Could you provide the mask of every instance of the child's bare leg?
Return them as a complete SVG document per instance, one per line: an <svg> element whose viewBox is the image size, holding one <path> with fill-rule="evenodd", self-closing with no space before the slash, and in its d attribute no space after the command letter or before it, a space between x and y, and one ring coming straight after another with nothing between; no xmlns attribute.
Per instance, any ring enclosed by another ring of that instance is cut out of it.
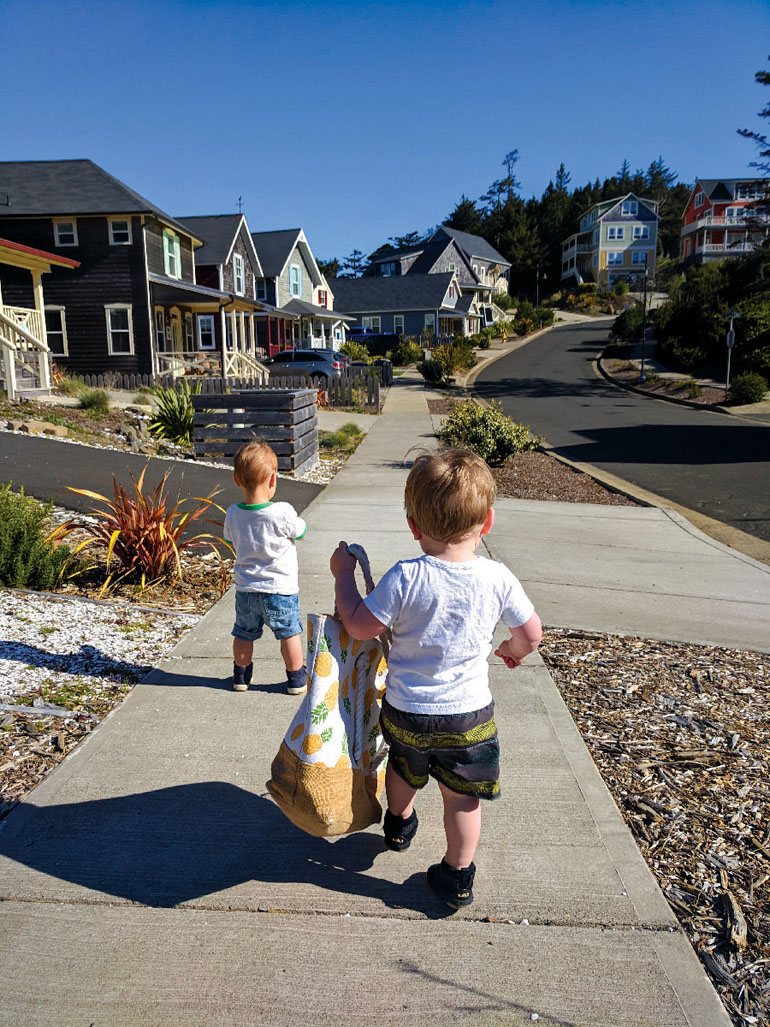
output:
<svg viewBox="0 0 770 1027"><path fill-rule="evenodd" d="M444 824L447 841L447 848L445 858L446 863L455 869L469 867L473 860L480 835L481 823L480 799L461 795L452 791L439 782L444 804Z"/></svg>
<svg viewBox="0 0 770 1027"><path fill-rule="evenodd" d="M386 769L386 778L385 783L388 808L393 815L406 819L412 815L417 790L406 783L398 774L389 763Z"/></svg>
<svg viewBox="0 0 770 1027"><path fill-rule="evenodd" d="M287 638L281 639L280 644L281 652L287 671L297 671L303 668L304 662L304 654L301 636L298 634Z"/></svg>
<svg viewBox="0 0 770 1027"><path fill-rule="evenodd" d="M253 641L233 637L233 656L235 664L239 667L247 667L252 662L253 648Z"/></svg>

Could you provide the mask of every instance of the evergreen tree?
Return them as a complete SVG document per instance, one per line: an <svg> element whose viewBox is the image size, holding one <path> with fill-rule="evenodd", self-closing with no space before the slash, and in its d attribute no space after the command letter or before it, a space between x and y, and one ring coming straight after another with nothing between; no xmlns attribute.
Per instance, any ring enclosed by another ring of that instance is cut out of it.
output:
<svg viewBox="0 0 770 1027"><path fill-rule="evenodd" d="M341 262L336 258L332 258L329 260L323 260L317 259L316 262L321 273L327 280L339 277L339 274L342 268Z"/></svg>
<svg viewBox="0 0 770 1027"><path fill-rule="evenodd" d="M478 235L482 230L482 216L475 203L469 199L463 194L460 200L443 224L456 230Z"/></svg>
<svg viewBox="0 0 770 1027"><path fill-rule="evenodd" d="M351 253L342 263L342 269L345 273L338 277L353 278L360 277L364 270L366 265L366 261L363 252L355 248Z"/></svg>
<svg viewBox="0 0 770 1027"><path fill-rule="evenodd" d="M754 204L751 217L755 227L764 231L766 242L767 238L768 223L770 219L770 179L766 176L770 176L770 143L766 134L740 128L737 133L755 143L757 151L757 160L750 162L749 166L756 168L762 177L758 178L756 183L757 199ZM755 73L755 81L761 85L770 85L770 72L761 70ZM770 118L770 101L758 114L760 118Z"/></svg>
<svg viewBox="0 0 770 1027"><path fill-rule="evenodd" d="M619 189L621 193L627 193L630 189L631 178L630 169L630 164L628 160L624 159L622 164L615 177L617 181Z"/></svg>

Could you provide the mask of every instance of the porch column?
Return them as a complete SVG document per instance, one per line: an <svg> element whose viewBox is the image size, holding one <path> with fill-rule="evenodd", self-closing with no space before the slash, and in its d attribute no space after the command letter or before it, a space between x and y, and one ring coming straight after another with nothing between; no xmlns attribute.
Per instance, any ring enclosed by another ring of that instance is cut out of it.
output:
<svg viewBox="0 0 770 1027"><path fill-rule="evenodd" d="M35 309L39 312L41 325L40 334L41 341L47 346L47 334L45 320L45 313L41 271L32 271ZM49 351L39 350L38 355L38 363L41 389L51 389L51 360Z"/></svg>
<svg viewBox="0 0 770 1027"><path fill-rule="evenodd" d="M271 356L272 343L271 326L271 319L269 314L266 319L267 323L267 334L268 352L268 356Z"/></svg>
<svg viewBox="0 0 770 1027"><path fill-rule="evenodd" d="M245 312L241 310L240 315L240 326L241 324L240 336L241 350L245 352L247 350L246 337L246 329Z"/></svg>
<svg viewBox="0 0 770 1027"><path fill-rule="evenodd" d="M249 332L250 344L252 355L254 355L256 351L255 324L255 316L252 311L249 317Z"/></svg>
<svg viewBox="0 0 770 1027"><path fill-rule="evenodd" d="M221 374L224 379L226 376L226 361L227 357L226 348L226 318L224 308L220 306L221 349Z"/></svg>
<svg viewBox="0 0 770 1027"><path fill-rule="evenodd" d="M283 348L286 349L287 338L286 325L286 320L282 318L283 332Z"/></svg>
<svg viewBox="0 0 770 1027"><path fill-rule="evenodd" d="M296 329L296 321L292 319L291 324L291 336L292 348L294 348L296 344L295 340L296 338L295 327Z"/></svg>

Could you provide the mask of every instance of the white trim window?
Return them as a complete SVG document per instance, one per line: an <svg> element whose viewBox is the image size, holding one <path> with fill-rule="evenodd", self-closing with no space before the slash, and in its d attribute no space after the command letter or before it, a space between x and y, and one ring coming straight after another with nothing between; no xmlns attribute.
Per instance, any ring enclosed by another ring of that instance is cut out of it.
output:
<svg viewBox="0 0 770 1027"><path fill-rule="evenodd" d="M240 254L234 253L232 265L233 269L234 290L237 295L244 295L245 289L245 285L244 262L243 258Z"/></svg>
<svg viewBox="0 0 770 1027"><path fill-rule="evenodd" d="M394 334L399 335L404 335L404 315L394 315L393 322L393 330Z"/></svg>
<svg viewBox="0 0 770 1027"><path fill-rule="evenodd" d="M736 184L735 199L751 200L761 198L763 194L763 183L755 182Z"/></svg>
<svg viewBox="0 0 770 1027"><path fill-rule="evenodd" d="M182 279L181 249L179 236L165 229L163 231L163 245L164 273L169 277L177 279Z"/></svg>
<svg viewBox="0 0 770 1027"><path fill-rule="evenodd" d="M599 241L599 229L598 227L594 230L592 240L594 245L598 243Z"/></svg>
<svg viewBox="0 0 770 1027"><path fill-rule="evenodd" d="M61 247L78 246L77 224L75 220L54 220L55 246Z"/></svg>
<svg viewBox="0 0 770 1027"><path fill-rule="evenodd" d="M638 204L636 200L623 200L621 211L622 215L629 215L636 216L638 212Z"/></svg>
<svg viewBox="0 0 770 1027"><path fill-rule="evenodd" d="M379 334L381 331L381 320L380 316L374 316L370 317L366 317L362 318L362 327L372 329L373 332Z"/></svg>
<svg viewBox="0 0 770 1027"><path fill-rule="evenodd" d="M694 209L697 209L704 205L705 201L705 196L703 191L699 191L694 198Z"/></svg>
<svg viewBox="0 0 770 1027"><path fill-rule="evenodd" d="M638 265L647 266L647 251L643 250L636 250L632 252L632 265Z"/></svg>
<svg viewBox="0 0 770 1027"><path fill-rule="evenodd" d="M105 305L105 311L108 341L108 350L111 355L126 355L134 353L134 348L132 314L132 306L128 304Z"/></svg>
<svg viewBox="0 0 770 1027"><path fill-rule="evenodd" d="M289 283L291 296L296 297L302 297L302 270L300 266L295 264L291 264L289 270Z"/></svg>
<svg viewBox="0 0 770 1027"><path fill-rule="evenodd" d="M426 313L424 316L424 333L430 335L435 334L435 313Z"/></svg>
<svg viewBox="0 0 770 1027"><path fill-rule="evenodd" d="M607 258L606 262L607 266L623 265L624 251L607 251Z"/></svg>
<svg viewBox="0 0 770 1027"><path fill-rule="evenodd" d="M395 262L386 262L381 265L381 275L387 277L395 276L396 272L396 266Z"/></svg>
<svg viewBox="0 0 770 1027"><path fill-rule="evenodd" d="M725 211L725 215L730 218L744 218L746 212L744 206L735 206L731 207L727 207Z"/></svg>
<svg viewBox="0 0 770 1027"><path fill-rule="evenodd" d="M324 289L318 289L318 306L325 308L328 308L328 291Z"/></svg>
<svg viewBox="0 0 770 1027"><path fill-rule="evenodd" d="M166 338L165 311L163 307L156 306L154 310L154 319L155 341L156 348L158 352L165 352L166 346Z"/></svg>
<svg viewBox="0 0 770 1027"><path fill-rule="evenodd" d="M267 297L267 290L266 286L267 284L265 279L255 279L255 295L257 300L266 301Z"/></svg>
<svg viewBox="0 0 770 1027"><path fill-rule="evenodd" d="M449 272L454 272L457 270L455 262L449 262L446 267L446 271Z"/></svg>
<svg viewBox="0 0 770 1027"><path fill-rule="evenodd" d="M198 348L201 350L212 350L216 349L215 318L213 314L199 314L197 318L198 342Z"/></svg>
<svg viewBox="0 0 770 1027"><path fill-rule="evenodd" d="M194 348L194 341L193 318L192 313L185 313L184 317L185 345L185 349L190 353Z"/></svg>
<svg viewBox="0 0 770 1027"><path fill-rule="evenodd" d="M649 239L650 235L650 229L648 225L635 225L633 228L633 240Z"/></svg>
<svg viewBox="0 0 770 1027"><path fill-rule="evenodd" d="M453 284L449 286L447 296L450 301L456 299L456 290Z"/></svg>
<svg viewBox="0 0 770 1027"><path fill-rule="evenodd" d="M608 240L620 240L624 238L624 226L608 226Z"/></svg>
<svg viewBox="0 0 770 1027"><path fill-rule="evenodd" d="M45 307L45 320L47 344L54 355L67 356L68 352L65 316L65 308L61 306Z"/></svg>
<svg viewBox="0 0 770 1027"><path fill-rule="evenodd" d="M130 219L109 219L109 226L110 245L131 245L132 241L132 228Z"/></svg>

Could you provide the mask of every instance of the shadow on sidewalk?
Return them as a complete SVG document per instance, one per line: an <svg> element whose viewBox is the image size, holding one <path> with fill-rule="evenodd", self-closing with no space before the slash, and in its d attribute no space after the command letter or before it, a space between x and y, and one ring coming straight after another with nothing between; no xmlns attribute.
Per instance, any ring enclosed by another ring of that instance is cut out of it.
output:
<svg viewBox="0 0 770 1027"><path fill-rule="evenodd" d="M213 896L208 905L220 906L224 900L216 894L249 881L316 886L329 891L379 900L390 908L412 909L436 920L452 913L428 891L423 874L415 874L401 884L362 873L373 866L375 858L398 859L384 849L381 836L367 831L345 836L334 842L306 835L289 822L271 800L225 782L214 781L170 787L108 799L39 807L26 802L8 818L0 835L0 854L46 875L150 907L172 907ZM258 888L250 888L249 903L275 904L274 892L260 900ZM235 895L227 903L230 909L240 905Z"/></svg>
<svg viewBox="0 0 770 1027"><path fill-rule="evenodd" d="M230 692L232 688L232 676L229 672L224 676L202 676L163 670L155 667L142 681L142 685L146 685L179 688L206 688ZM263 693L285 694L287 683L285 677L269 681L259 681L258 676L261 669L259 661L255 661L254 677L248 691L255 691Z"/></svg>

